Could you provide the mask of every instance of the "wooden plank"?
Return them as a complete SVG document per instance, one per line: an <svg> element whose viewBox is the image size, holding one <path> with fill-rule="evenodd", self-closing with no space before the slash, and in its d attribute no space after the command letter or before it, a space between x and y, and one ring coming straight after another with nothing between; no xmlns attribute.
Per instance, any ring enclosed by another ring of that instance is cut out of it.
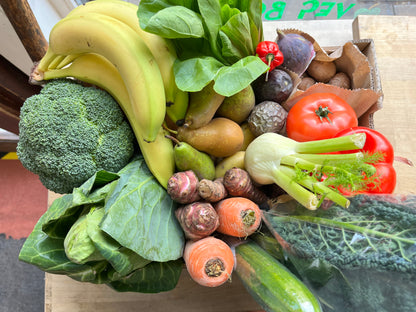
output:
<svg viewBox="0 0 416 312"><path fill-rule="evenodd" d="M258 305L246 291L238 278L233 276L232 281L216 288L203 287L195 283L184 270L177 287L172 291L156 294L144 294L128 292L117 292L105 285L99 285L77 282L66 276L50 274L46 274L45 283L45 312L51 312L88 311L113 312L117 311L130 312L142 311L163 312L168 310L185 312L206 311L219 312L242 311L255 311L261 309Z"/></svg>
<svg viewBox="0 0 416 312"><path fill-rule="evenodd" d="M0 4L20 39L20 40L28 53L32 61L39 61L47 51L48 43L42 32L29 4L26 0L16 0L12 1L6 0L0 0Z"/></svg>
<svg viewBox="0 0 416 312"><path fill-rule="evenodd" d="M0 54L0 128L4 129L15 134L19 133L18 125L19 121L20 108L27 97L40 92L41 88L42 87L29 84L29 80L28 76L2 56ZM6 146L0 141L0 149L5 150Z"/></svg>
<svg viewBox="0 0 416 312"><path fill-rule="evenodd" d="M363 39L374 39L377 62L377 66L381 80L383 95L383 108L374 114L374 124L376 129L386 135L394 146L396 156L404 157L416 163L416 128L414 120L416 112L415 100L416 96L416 78L415 74L416 62L416 16L367 16L357 16L353 23L353 36L354 40ZM416 167L397 161L394 164L398 177L395 193L416 194Z"/></svg>

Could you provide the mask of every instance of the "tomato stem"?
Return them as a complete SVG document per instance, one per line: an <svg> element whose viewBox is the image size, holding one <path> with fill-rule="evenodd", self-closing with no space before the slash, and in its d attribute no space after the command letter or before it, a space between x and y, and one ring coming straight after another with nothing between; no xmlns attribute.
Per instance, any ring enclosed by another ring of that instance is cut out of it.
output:
<svg viewBox="0 0 416 312"><path fill-rule="evenodd" d="M328 120L328 122L332 124L332 120L329 118L329 114L333 114L329 109L328 107L323 107L320 105L319 107L315 112L320 119L321 123L322 122L324 118Z"/></svg>

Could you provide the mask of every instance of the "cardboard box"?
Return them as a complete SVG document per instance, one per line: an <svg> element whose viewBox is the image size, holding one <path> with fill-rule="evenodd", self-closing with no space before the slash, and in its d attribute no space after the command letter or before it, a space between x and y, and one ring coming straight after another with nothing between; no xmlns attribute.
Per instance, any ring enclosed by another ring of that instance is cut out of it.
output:
<svg viewBox="0 0 416 312"><path fill-rule="evenodd" d="M316 53L315 60L324 61L332 61L336 64L337 70L345 73L351 78L351 89L345 89L333 86L323 83L316 83L304 91L300 90L295 90L288 100L282 105L288 110L299 100L303 97L312 93L325 92L330 92L336 94L348 102L354 109L359 120L359 125L374 128L374 121L373 114L382 108L382 103L383 97L380 79L378 71L374 44L373 40L369 39L359 40L351 40L347 42L342 46L327 48L318 46L320 44L307 34L302 32L300 33L313 42ZM287 30L292 31L296 32L296 30Z"/></svg>

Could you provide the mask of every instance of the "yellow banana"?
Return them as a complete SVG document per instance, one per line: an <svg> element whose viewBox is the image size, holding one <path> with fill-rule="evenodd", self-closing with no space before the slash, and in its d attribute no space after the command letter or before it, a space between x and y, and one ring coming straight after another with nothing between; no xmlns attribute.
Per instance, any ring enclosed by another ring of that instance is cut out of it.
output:
<svg viewBox="0 0 416 312"><path fill-rule="evenodd" d="M148 143L143 140L140 129L137 126L134 115L129 108L129 96L125 85L118 71L114 65L101 55L90 53L85 53L77 57L66 68L50 70L44 72L44 80L60 78L73 77L81 81L93 84L105 90L112 95L122 108L134 132L140 147L143 156L149 169L161 185L166 188L169 178L173 175L175 168L173 145L172 140L165 137L165 131L161 126L154 142Z"/></svg>
<svg viewBox="0 0 416 312"><path fill-rule="evenodd" d="M97 53L108 59L118 70L126 86L130 100L131 109L144 140L150 142L154 141L158 134L166 113L164 86L160 71L153 55L145 43L130 27L116 19L106 15L94 13L90 13L80 16L66 17L55 24L49 35L49 47L53 53L66 55L82 53Z"/></svg>
<svg viewBox="0 0 416 312"><path fill-rule="evenodd" d="M135 4L120 0L97 0L88 2L73 9L67 16L68 17L80 15L85 15L91 13L97 13L106 15L117 19L132 28L145 42L155 58L160 70L164 84L165 90L166 102L168 106L175 101L175 97L178 89L175 82L173 70L173 65L177 57L175 49L171 41L157 35L144 31L141 29L137 15L138 6Z"/></svg>
<svg viewBox="0 0 416 312"><path fill-rule="evenodd" d="M48 69L55 69L61 62L65 57L64 55L57 55L50 63L48 66Z"/></svg>
<svg viewBox="0 0 416 312"><path fill-rule="evenodd" d="M50 65L56 58L61 57L55 53L48 46L48 48L45 54L42 58L36 65L33 70L30 76L34 76L37 80L41 80L40 76L41 78L42 76L44 71L48 70L48 69Z"/></svg>
<svg viewBox="0 0 416 312"><path fill-rule="evenodd" d="M189 104L189 96L188 92L178 89L176 93L174 102L169 105L167 103L166 112L168 116L173 122L179 126L183 124Z"/></svg>
<svg viewBox="0 0 416 312"><path fill-rule="evenodd" d="M60 69L66 66L72 62L75 59L82 54L82 53L80 54L75 54L65 55L57 65L53 69ZM53 68L49 68L51 69Z"/></svg>

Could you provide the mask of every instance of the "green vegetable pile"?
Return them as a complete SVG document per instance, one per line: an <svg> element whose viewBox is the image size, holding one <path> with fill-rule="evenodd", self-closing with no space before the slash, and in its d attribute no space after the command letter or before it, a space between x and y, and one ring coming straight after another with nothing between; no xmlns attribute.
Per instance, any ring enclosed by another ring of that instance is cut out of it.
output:
<svg viewBox="0 0 416 312"><path fill-rule="evenodd" d="M184 244L183 232L174 215L176 205L150 172L141 156L137 156L117 174L100 170L73 192L56 199L37 223L33 231L24 243L19 256L19 260L35 265L45 272L66 275L78 281L108 285L118 291L134 291L148 293L154 293L173 289L176 285L183 267L182 255Z"/></svg>
<svg viewBox="0 0 416 312"><path fill-rule="evenodd" d="M416 290L415 274L416 270L416 196L376 195L354 195L348 209L333 205L326 209L320 209L315 211L307 210L294 201L279 204L264 213L264 221L271 233L277 240L281 249L287 266L303 280L325 306L324 311L392 311L398 309L402 311L413 311L416 304L414 294Z"/></svg>
<svg viewBox="0 0 416 312"><path fill-rule="evenodd" d="M116 172L128 164L134 152L134 143L135 137L123 112L116 101L106 91L93 87L86 87L72 80L66 79L57 79L45 84L40 93L26 99L20 111L19 134L19 141L17 147L17 155L25 168L38 175L41 181L46 188L57 193L71 193L74 187L78 187L99 170L104 170Z"/></svg>
<svg viewBox="0 0 416 312"><path fill-rule="evenodd" d="M179 59L174 66L175 80L178 87L184 91L194 92L199 91L214 80L214 89L219 95L230 96L242 90L262 74L267 71L268 67L261 59L255 56L256 47L263 37L261 12L262 2L246 0L230 1L223 0L219 1L191 1L145 0L140 2L138 12L139 23L143 30L170 39L174 44Z"/></svg>

